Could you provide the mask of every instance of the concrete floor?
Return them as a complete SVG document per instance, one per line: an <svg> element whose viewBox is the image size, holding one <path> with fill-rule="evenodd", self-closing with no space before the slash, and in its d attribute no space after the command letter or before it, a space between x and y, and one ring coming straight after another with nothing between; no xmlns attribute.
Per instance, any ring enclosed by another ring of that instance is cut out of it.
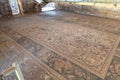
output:
<svg viewBox="0 0 120 80"><path fill-rule="evenodd" d="M21 66L23 74L24 74L26 80L119 80L120 78L120 47L119 45L120 27L119 25L120 21L118 20L109 19L91 16L76 14L70 12L60 11L48 11L50 12L45 12L37 14L31 15L27 15L19 17L13 17L15 18L1 20L0 25L0 59L0 72L9 66L15 61L18 61ZM5 77L9 79L10 80L11 76L7 77ZM15 78L12 74L12 79Z"/></svg>

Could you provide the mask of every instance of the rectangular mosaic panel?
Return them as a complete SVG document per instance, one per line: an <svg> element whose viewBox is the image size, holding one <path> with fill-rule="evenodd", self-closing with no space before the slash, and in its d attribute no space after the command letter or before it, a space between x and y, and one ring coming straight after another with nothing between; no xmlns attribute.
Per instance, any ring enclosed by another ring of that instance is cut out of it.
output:
<svg viewBox="0 0 120 80"><path fill-rule="evenodd" d="M65 26L57 26L61 24L57 23L56 22L55 26L51 27L36 27L28 28L24 30L18 31L20 33L39 43L41 43L45 45L55 51L59 54L76 64L93 73L102 78L104 78L110 64L116 48L118 44L119 40L118 36L114 35L110 33L99 31L93 29L81 27L78 26L74 27L68 24L65 24ZM58 27L55 27L56 26Z"/></svg>

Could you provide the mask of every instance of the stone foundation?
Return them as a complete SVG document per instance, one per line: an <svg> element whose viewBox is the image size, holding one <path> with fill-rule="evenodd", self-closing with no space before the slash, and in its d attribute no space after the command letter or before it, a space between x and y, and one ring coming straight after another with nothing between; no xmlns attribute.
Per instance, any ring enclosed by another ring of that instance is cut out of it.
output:
<svg viewBox="0 0 120 80"><path fill-rule="evenodd" d="M88 3L74 2L59 2L55 3L57 4L57 9L60 9L74 12L84 14L98 16L102 17L106 17L111 18L120 19L120 4L112 4L98 3Z"/></svg>
<svg viewBox="0 0 120 80"><path fill-rule="evenodd" d="M41 12L39 10L41 10L39 4L38 6L34 6L34 1L36 0L21 0L21 1L23 8L24 13L28 13L39 12L37 11ZM1 17L12 16L12 11L10 7L9 1L7 0L0 0L0 19ZM39 8L40 9L38 9L38 8Z"/></svg>
<svg viewBox="0 0 120 80"><path fill-rule="evenodd" d="M34 3L35 0L21 0L24 12L25 13L37 12L35 8Z"/></svg>
<svg viewBox="0 0 120 80"><path fill-rule="evenodd" d="M0 18L6 16L12 15L12 13L8 0L0 0Z"/></svg>

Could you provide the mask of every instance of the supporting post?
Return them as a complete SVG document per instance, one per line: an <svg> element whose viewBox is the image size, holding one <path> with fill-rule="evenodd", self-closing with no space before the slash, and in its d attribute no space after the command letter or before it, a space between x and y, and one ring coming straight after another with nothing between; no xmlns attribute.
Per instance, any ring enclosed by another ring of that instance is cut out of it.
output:
<svg viewBox="0 0 120 80"><path fill-rule="evenodd" d="M12 66L15 67L16 67L15 72L19 80L24 80L24 78L19 65L16 61L16 63L13 63Z"/></svg>
<svg viewBox="0 0 120 80"><path fill-rule="evenodd" d="M20 10L21 14L24 15L24 12L23 7L21 1L22 0L17 0Z"/></svg>
<svg viewBox="0 0 120 80"><path fill-rule="evenodd" d="M16 63L13 63L11 67L10 67L4 71L2 73L0 76L0 80L3 80L3 77L6 76L10 75L11 73L15 71L16 74L18 78L18 80L25 80L22 73L19 65L18 62L14 62Z"/></svg>

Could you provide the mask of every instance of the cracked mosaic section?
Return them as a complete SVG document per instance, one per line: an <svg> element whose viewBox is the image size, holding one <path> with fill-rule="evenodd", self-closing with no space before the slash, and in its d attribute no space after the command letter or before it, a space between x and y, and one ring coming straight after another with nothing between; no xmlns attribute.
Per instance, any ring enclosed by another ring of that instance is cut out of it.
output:
<svg viewBox="0 0 120 80"><path fill-rule="evenodd" d="M49 51L45 53L38 54L37 57L40 58L49 66L60 74L64 76L66 78L68 79L66 80L80 80L78 79L85 80L90 80L88 79L93 80L102 80L102 79L85 70L71 62L59 55L52 51Z"/></svg>

